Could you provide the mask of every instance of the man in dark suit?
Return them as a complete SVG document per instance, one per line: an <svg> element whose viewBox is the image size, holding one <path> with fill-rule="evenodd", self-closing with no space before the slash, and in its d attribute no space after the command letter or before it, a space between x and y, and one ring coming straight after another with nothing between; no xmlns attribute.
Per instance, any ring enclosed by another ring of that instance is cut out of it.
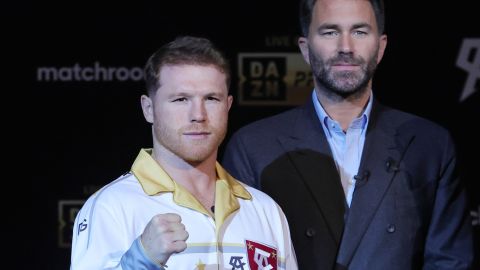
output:
<svg viewBox="0 0 480 270"><path fill-rule="evenodd" d="M473 260L472 233L466 206L465 192L458 178L454 146L448 131L429 121L379 104L373 97L372 78L377 65L382 59L387 40L384 30L383 2L372 0L306 0L301 3L300 13L303 36L299 38L299 47L307 63L311 66L315 89L305 105L272 117L251 124L241 129L233 135L224 153L223 165L235 176L271 195L282 207L288 219L300 269L399 269L470 269Z"/></svg>

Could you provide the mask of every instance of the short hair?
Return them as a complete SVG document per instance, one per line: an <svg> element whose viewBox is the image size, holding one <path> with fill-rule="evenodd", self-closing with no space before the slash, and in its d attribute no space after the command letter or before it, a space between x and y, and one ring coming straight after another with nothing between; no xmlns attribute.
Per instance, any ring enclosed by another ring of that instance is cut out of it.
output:
<svg viewBox="0 0 480 270"><path fill-rule="evenodd" d="M306 38L308 36L309 28L311 21L313 8L317 0L301 0L299 10L299 18L302 35ZM374 11L375 16L378 28L378 32L383 35L385 28L385 9L383 0L368 0L372 6Z"/></svg>
<svg viewBox="0 0 480 270"><path fill-rule="evenodd" d="M149 96L153 96L160 86L160 73L162 68L166 65L181 65L185 64L190 65L199 65L203 66L212 65L226 75L226 84L228 89L230 82L230 68L228 63L222 52L217 49L209 39L189 36L181 36L176 38L172 41L164 45L149 57L144 69L144 76L146 89Z"/></svg>

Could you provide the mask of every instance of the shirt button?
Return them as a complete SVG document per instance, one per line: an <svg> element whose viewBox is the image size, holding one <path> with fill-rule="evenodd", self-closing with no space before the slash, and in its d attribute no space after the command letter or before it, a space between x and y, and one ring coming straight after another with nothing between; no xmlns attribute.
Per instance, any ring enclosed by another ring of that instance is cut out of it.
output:
<svg viewBox="0 0 480 270"><path fill-rule="evenodd" d="M394 224L389 224L387 227L387 231L388 233L392 233L395 232L396 228Z"/></svg>
<svg viewBox="0 0 480 270"><path fill-rule="evenodd" d="M306 231L306 236L308 237L312 237L316 235L316 230L312 228L308 228Z"/></svg>

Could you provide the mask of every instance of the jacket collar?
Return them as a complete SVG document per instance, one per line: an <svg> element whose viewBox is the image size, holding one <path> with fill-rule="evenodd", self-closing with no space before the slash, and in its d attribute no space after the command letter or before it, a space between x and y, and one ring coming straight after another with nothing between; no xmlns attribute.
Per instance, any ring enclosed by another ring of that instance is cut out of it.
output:
<svg viewBox="0 0 480 270"><path fill-rule="evenodd" d="M195 197L182 186L173 180L167 173L151 156L152 149L141 149L135 161L132 166L131 170L138 180L144 191L149 196L154 196L163 193L169 192L173 193L173 200L178 205L186 207L209 216L209 213ZM217 176L215 196L215 220L218 229L221 226L226 218L231 214L240 208L238 199L251 200L252 198L251 194L247 191L245 187L225 171L217 161L216 166L216 172Z"/></svg>

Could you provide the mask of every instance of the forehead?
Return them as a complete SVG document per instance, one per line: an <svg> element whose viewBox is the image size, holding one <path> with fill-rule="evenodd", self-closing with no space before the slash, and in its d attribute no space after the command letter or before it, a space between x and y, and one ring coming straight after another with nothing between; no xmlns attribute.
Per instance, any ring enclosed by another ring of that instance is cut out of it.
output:
<svg viewBox="0 0 480 270"><path fill-rule="evenodd" d="M357 24L362 23L371 25L372 27L376 27L376 21L374 11L370 1L366 0L317 0L313 8L312 17L312 25L325 24L332 24L336 25L351 24Z"/></svg>
<svg viewBox="0 0 480 270"><path fill-rule="evenodd" d="M160 85L160 91L163 92L181 91L192 92L198 92L205 91L216 92L227 91L226 74L221 71L220 69L213 65L178 64L180 65L166 65L161 68L159 77Z"/></svg>

